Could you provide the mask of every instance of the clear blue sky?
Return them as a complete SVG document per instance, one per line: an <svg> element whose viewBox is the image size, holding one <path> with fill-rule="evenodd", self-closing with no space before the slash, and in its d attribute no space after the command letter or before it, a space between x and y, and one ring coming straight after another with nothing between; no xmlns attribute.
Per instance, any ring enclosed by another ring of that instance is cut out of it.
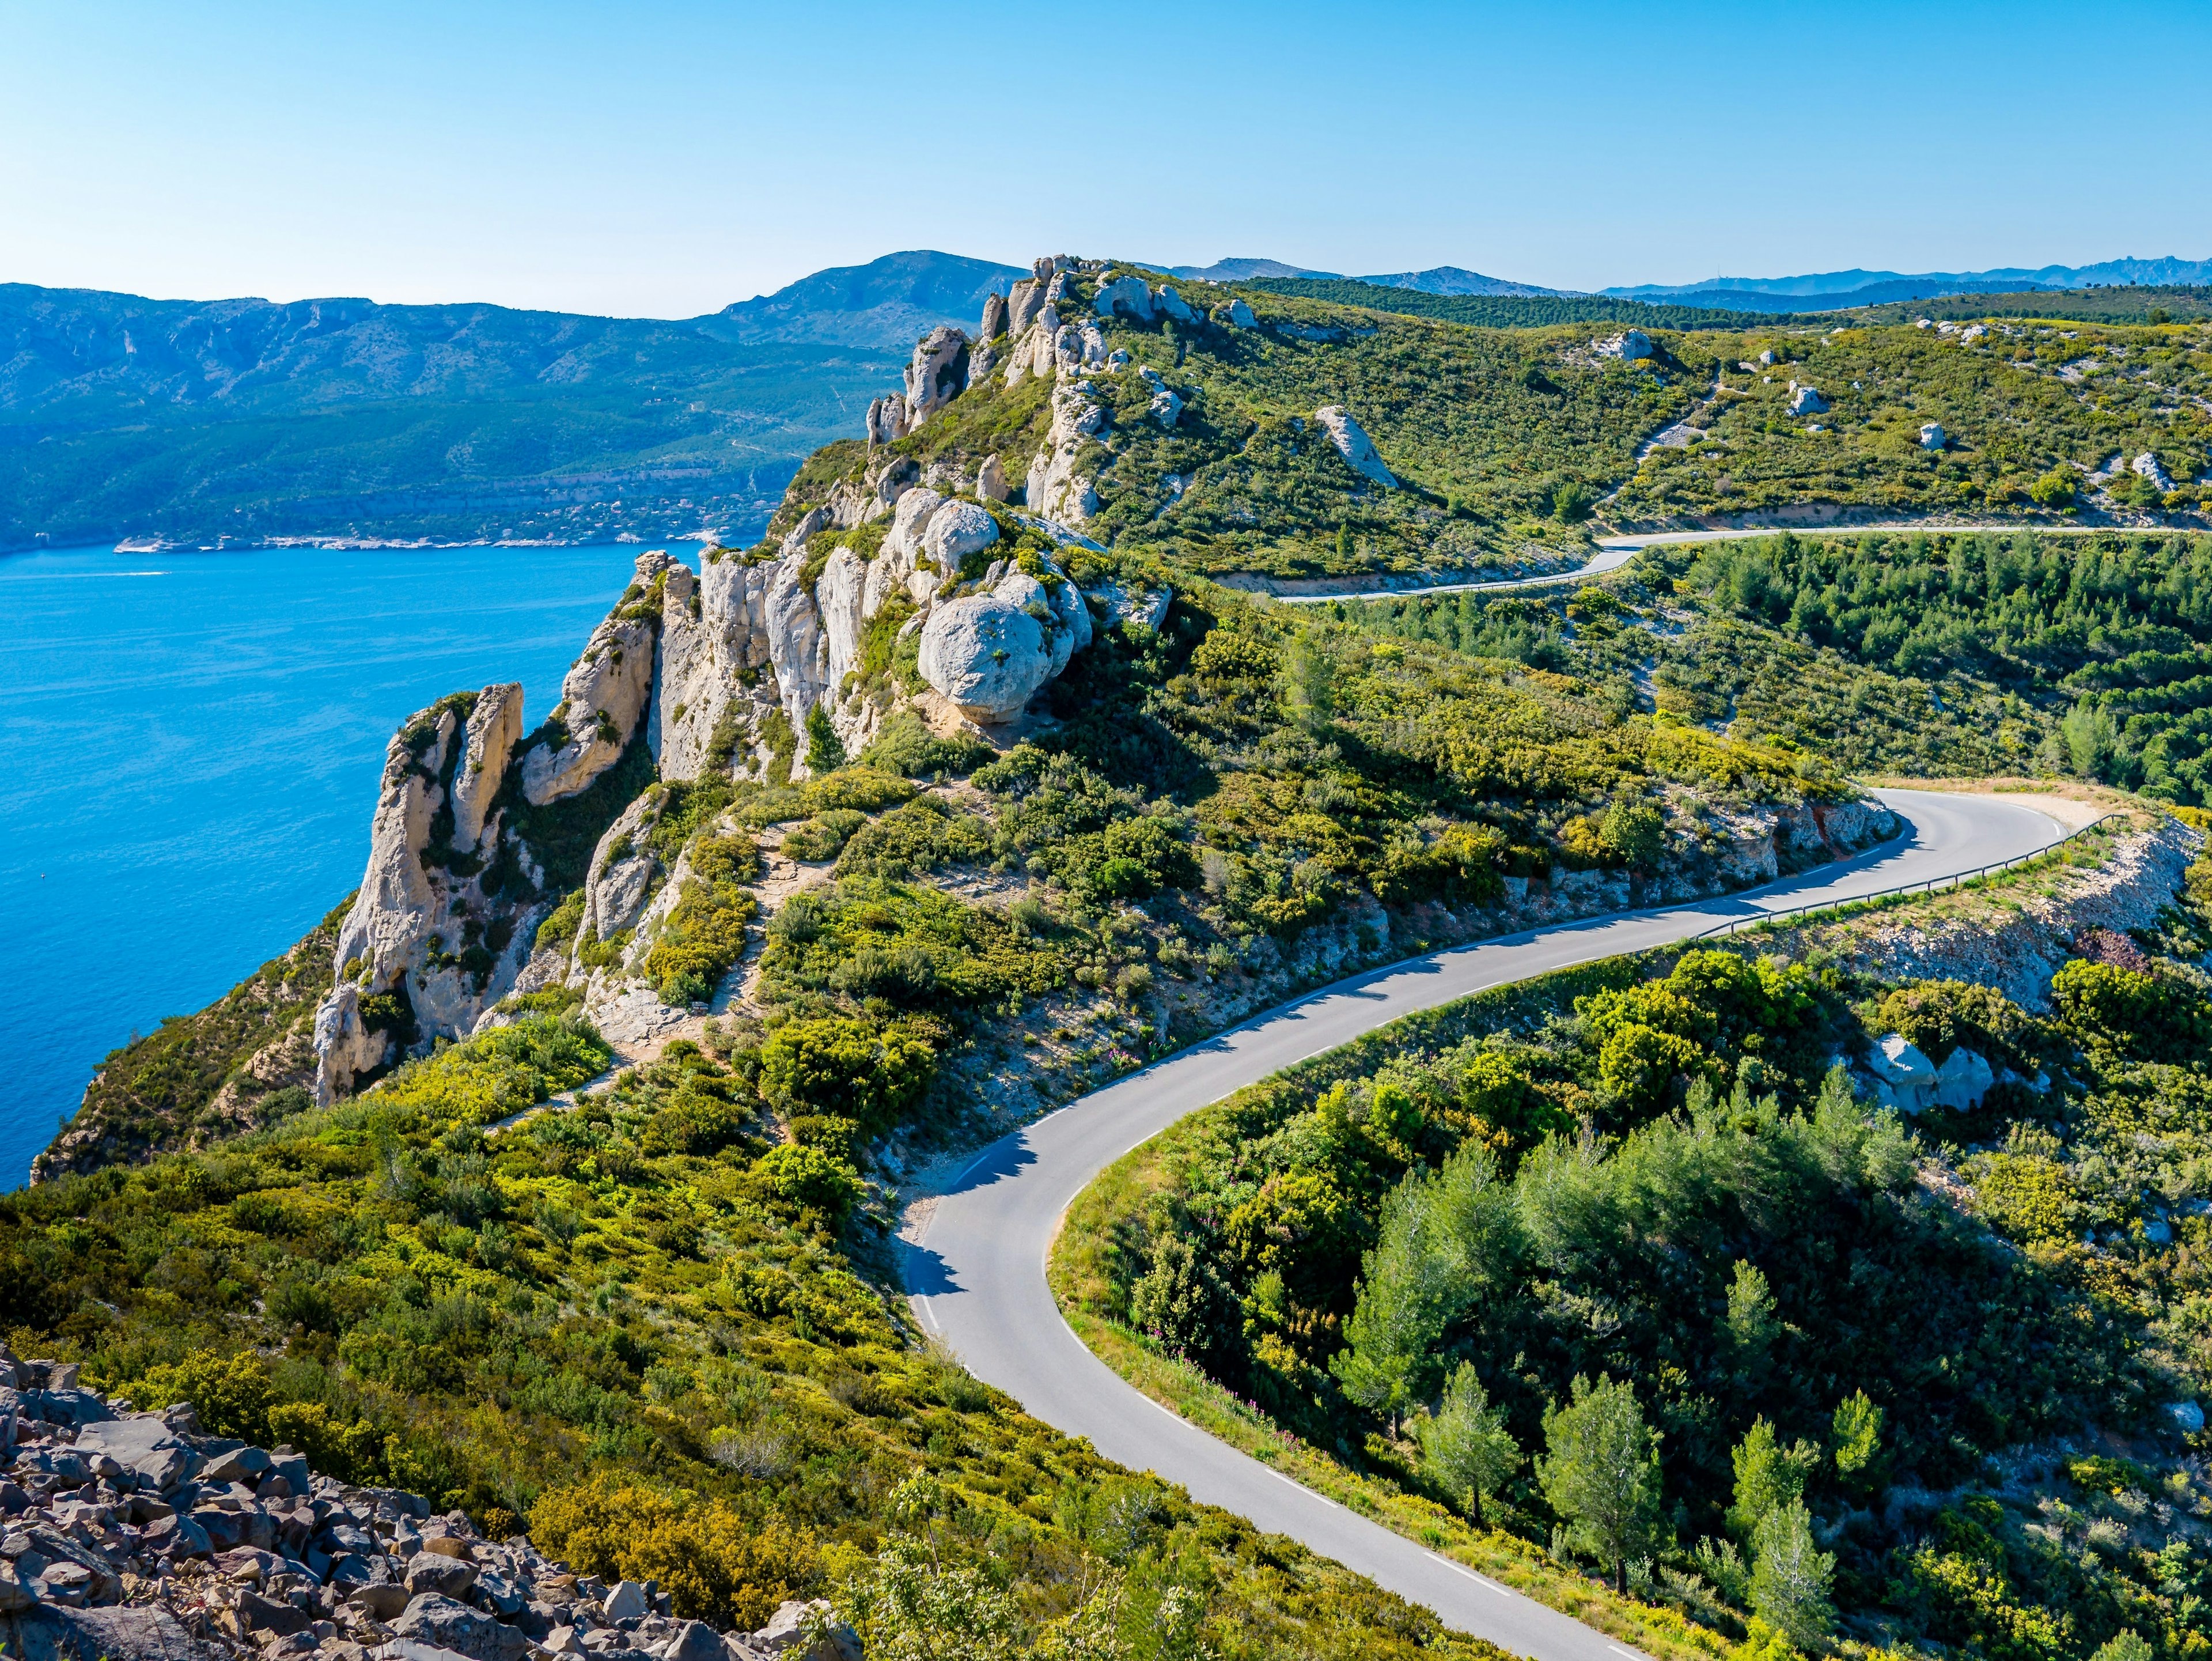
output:
<svg viewBox="0 0 2212 1661"><path fill-rule="evenodd" d="M181 296L362 295L386 301L481 300L625 314L694 314L831 265L920 246L1016 261L1047 249L1184 262L1255 253L1354 273L1449 265L1574 288L1853 267L1939 271L2212 251L2212 141L2203 121L2212 4L1625 3L1135 5L568 3L0 0L0 278Z"/></svg>

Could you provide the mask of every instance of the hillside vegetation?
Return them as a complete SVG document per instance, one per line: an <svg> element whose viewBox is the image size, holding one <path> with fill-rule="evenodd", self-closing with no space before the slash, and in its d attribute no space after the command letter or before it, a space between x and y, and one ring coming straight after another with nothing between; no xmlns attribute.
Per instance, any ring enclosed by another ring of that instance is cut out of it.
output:
<svg viewBox="0 0 2212 1661"><path fill-rule="evenodd" d="M2060 971L2048 1018L1960 981L1886 984L1731 949L1596 964L1419 1017L1193 1116L1104 1177L1070 1216L1055 1270L1064 1299L1202 1368L1249 1405L1256 1434L1361 1474L1412 1528L1457 1513L1478 1564L1513 1563L1529 1543L1590 1566L1719 1634L1818 1651L1838 1639L1996 1658L2199 1655L2211 1640L2203 1594L2212 1494L2165 1404L2212 1386L2203 1323L2203 1163L2212 1135L2204 1039L2212 1015L2203 975L2212 864L2190 872L2188 908ZM1942 1056L1971 1047L2008 1077L1972 1114L1931 1109L1910 1128L1860 1100L1832 1057L1897 1031Z"/></svg>
<svg viewBox="0 0 2212 1661"><path fill-rule="evenodd" d="M1773 315L1755 311L1734 311L1600 295L1499 295L1437 294L1347 278L1280 278L1253 280L1248 286L1281 295L1484 327L1523 328L1574 323L1607 322L1648 329L1746 328L1777 322Z"/></svg>
<svg viewBox="0 0 2212 1661"><path fill-rule="evenodd" d="M1650 550L1629 570L1579 593L1455 596L1336 603L1330 613L1369 629L1589 676L1640 676L1660 715L1817 754L1845 770L1953 776L2036 770L2116 784L2171 803L2206 805L2212 613L2206 609L2212 537L2172 534L2036 535L2025 532L1798 534Z"/></svg>

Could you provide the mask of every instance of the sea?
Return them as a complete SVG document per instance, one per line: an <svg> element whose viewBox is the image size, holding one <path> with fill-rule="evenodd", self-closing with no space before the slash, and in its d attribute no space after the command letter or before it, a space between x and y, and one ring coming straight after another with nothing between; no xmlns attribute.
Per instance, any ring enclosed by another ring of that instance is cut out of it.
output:
<svg viewBox="0 0 2212 1661"><path fill-rule="evenodd" d="M296 941L362 880L385 747L401 720L448 692L518 679L525 685L526 728L552 708L568 664L629 579L637 545L568 547L315 548L152 554L95 548L0 555L0 1187L21 1184L33 1159L75 1110L100 1058L171 1015L198 1011ZM697 546L668 548L696 565Z"/></svg>

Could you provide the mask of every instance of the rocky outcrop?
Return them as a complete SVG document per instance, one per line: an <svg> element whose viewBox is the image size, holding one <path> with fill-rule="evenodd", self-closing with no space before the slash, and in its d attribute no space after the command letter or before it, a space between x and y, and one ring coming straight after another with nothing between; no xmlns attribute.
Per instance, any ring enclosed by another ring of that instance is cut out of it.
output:
<svg viewBox="0 0 2212 1661"><path fill-rule="evenodd" d="M1181 396L1168 386L1159 372L1146 366L1139 368L1139 374L1152 391L1147 413L1164 429L1172 429L1178 422L1183 405Z"/></svg>
<svg viewBox="0 0 2212 1661"><path fill-rule="evenodd" d="M965 390L969 381L970 342L963 331L949 325L939 325L916 345L905 376L906 430L917 429L929 416Z"/></svg>
<svg viewBox="0 0 2212 1661"><path fill-rule="evenodd" d="M464 1035L511 986L527 952L517 941L522 921L538 904L528 850L506 843L493 802L504 785L520 718L520 688L509 684L434 705L408 721L388 746L363 882L338 934L335 953L336 983L315 1017L316 1098L325 1103L352 1089L361 1075L392 1062L400 1043ZM374 1017L364 1003L373 998L383 1002Z"/></svg>
<svg viewBox="0 0 2212 1661"><path fill-rule="evenodd" d="M1008 321L1008 303L1004 296L993 293L986 298L977 335L977 341L987 343L1006 332Z"/></svg>
<svg viewBox="0 0 2212 1661"><path fill-rule="evenodd" d="M1214 307L1209 314L1211 320L1224 327L1248 329L1256 326L1256 318L1249 305L1240 298L1233 300Z"/></svg>
<svg viewBox="0 0 2212 1661"><path fill-rule="evenodd" d="M1826 412L1831 408L1828 400L1817 390L1809 385L1802 385L1793 380L1789 383L1787 408L1790 414L1798 416Z"/></svg>
<svg viewBox="0 0 2212 1661"><path fill-rule="evenodd" d="M1994 1068L1977 1052L1963 1048L1955 1049L1939 1067L1900 1034L1892 1033L1875 1039L1865 1068L1877 1103L1911 1116L1934 1107L1968 1112L1978 1106L1997 1079Z"/></svg>
<svg viewBox="0 0 2212 1661"><path fill-rule="evenodd" d="M551 719L555 731L525 753L520 767L523 794L531 805L541 806L579 794L619 759L645 714L653 686L662 579L678 563L662 551L641 554L635 563L637 580L592 636L563 682L562 699Z"/></svg>
<svg viewBox="0 0 2212 1661"><path fill-rule="evenodd" d="M1852 974L1882 982L1958 978L1995 988L2026 1010L2047 1011L2052 977L2100 929L2120 934L2154 925L2181 885L2184 871L2205 845L2203 835L2173 819L2161 818L2151 825L2115 839L2100 864L2087 867L2060 866L2048 879L1990 898L1971 892L1943 897L1906 912L1806 927L1801 950L1820 950Z"/></svg>
<svg viewBox="0 0 2212 1661"><path fill-rule="evenodd" d="M504 777L507 759L523 734L524 688L517 682L483 688L467 721L462 761L452 788L454 818L453 844L457 849L489 848L497 841L498 829L491 807Z"/></svg>
<svg viewBox="0 0 2212 1661"><path fill-rule="evenodd" d="M1923 424L1919 429L1919 444L1922 448L1930 451L1942 451L1948 443L1948 435L1940 423L1930 422Z"/></svg>
<svg viewBox="0 0 2212 1661"><path fill-rule="evenodd" d="M2172 480L2154 452L2145 452L2136 455L2130 464L2130 471L2138 477L2146 479L2161 491L2172 490Z"/></svg>
<svg viewBox="0 0 2212 1661"><path fill-rule="evenodd" d="M1139 276L1108 274L1102 277L1094 301L1094 309L1100 318L1123 317L1139 323L1149 323L1155 316L1154 295L1147 283Z"/></svg>
<svg viewBox="0 0 2212 1661"><path fill-rule="evenodd" d="M994 453L985 459L979 467L975 489L975 495L983 500L1003 502L1010 499L1010 491L1000 456Z"/></svg>
<svg viewBox="0 0 2212 1661"><path fill-rule="evenodd" d="M932 610L921 630L918 666L922 677L963 715L981 723L1002 722L1021 714L1039 689L1065 669L1073 652L1091 642L1091 622L1079 590L1054 567L1041 580L1018 569L1003 571L994 565L981 592L946 601Z"/></svg>
<svg viewBox="0 0 2212 1661"><path fill-rule="evenodd" d="M822 1603L785 1602L759 1629L724 1631L675 1615L672 1596L653 1585L576 1575L520 1535L491 1542L459 1510L439 1513L424 1496L393 1488L361 1488L316 1472L289 1446L264 1449L206 1433L189 1402L145 1413L76 1384L75 1365L19 1359L0 1345L0 1372L12 1401L0 1432L0 1455L9 1458L7 1553L0 1556L0 1603L15 1652L27 1661L530 1661L530 1658L604 1656L617 1661L860 1661L859 1640Z"/></svg>
<svg viewBox="0 0 2212 1661"><path fill-rule="evenodd" d="M1654 353L1653 342L1640 330L1630 329L1619 335L1597 342L1593 349L1597 356L1630 362L1650 358Z"/></svg>
<svg viewBox="0 0 2212 1661"><path fill-rule="evenodd" d="M1395 487L1397 482L1364 429L1348 411L1340 406L1324 406L1316 411L1316 420L1323 427L1338 452L1353 470L1387 487Z"/></svg>
<svg viewBox="0 0 2212 1661"><path fill-rule="evenodd" d="M1093 399L1090 383L1078 380L1056 384L1052 395L1052 418L1045 441L1030 464L1025 494L1026 505L1042 515L1065 525L1079 525L1097 509L1098 499L1091 479L1077 472L1083 445L1106 426L1107 411Z"/></svg>

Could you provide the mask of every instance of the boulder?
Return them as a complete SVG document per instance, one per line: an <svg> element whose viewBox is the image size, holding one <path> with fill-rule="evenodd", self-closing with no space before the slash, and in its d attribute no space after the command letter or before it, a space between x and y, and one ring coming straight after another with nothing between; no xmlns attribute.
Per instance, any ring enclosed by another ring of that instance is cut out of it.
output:
<svg viewBox="0 0 2212 1661"><path fill-rule="evenodd" d="M1894 1032L1876 1039L1868 1066L1875 1082L1876 1097L1881 1104L1907 1114L1917 1113L1930 1103L1936 1087L1937 1070L1927 1056L1902 1036Z"/></svg>
<svg viewBox="0 0 2212 1661"><path fill-rule="evenodd" d="M1007 332L1009 310L1006 298L994 292L986 297L976 338L979 342L989 342Z"/></svg>
<svg viewBox="0 0 2212 1661"><path fill-rule="evenodd" d="M1316 420L1322 425L1346 464L1363 475L1385 486L1395 487L1397 483L1372 442L1357 420L1341 406L1324 406L1316 411Z"/></svg>
<svg viewBox="0 0 2212 1661"><path fill-rule="evenodd" d="M15 1643L10 1647L15 1661L82 1661L82 1658L99 1657L106 1661L217 1661L226 1652L204 1640L195 1638L168 1609L158 1606L135 1605L77 1609L41 1609L12 1624Z"/></svg>
<svg viewBox="0 0 2212 1661"><path fill-rule="evenodd" d="M1948 435L1941 423L1931 422L1922 424L1919 432L1919 444L1922 448L1931 451L1942 451L1948 441Z"/></svg>
<svg viewBox="0 0 2212 1661"><path fill-rule="evenodd" d="M663 1661L731 1661L731 1648L719 1633L701 1621L684 1621L679 1624L675 1634L658 1648Z"/></svg>
<svg viewBox="0 0 2212 1661"><path fill-rule="evenodd" d="M394 1582L368 1582L355 1585L347 1597L347 1602L380 1621L391 1622L409 1608L414 1598L404 1585Z"/></svg>
<svg viewBox="0 0 2212 1661"><path fill-rule="evenodd" d="M2172 487L2172 479L2154 453L2145 452L2136 455L2130 464L2130 472L2151 483L2160 490L2170 490Z"/></svg>
<svg viewBox="0 0 2212 1661"><path fill-rule="evenodd" d="M464 1597L475 1585L477 1572L472 1564L428 1548L417 1552L408 1561L404 1582L409 1592L418 1596L435 1594L448 1598Z"/></svg>
<svg viewBox="0 0 2212 1661"><path fill-rule="evenodd" d="M104 1454L133 1474L143 1486L156 1490L168 1489L182 1476L191 1453L160 1415L147 1414L89 1424L79 1429L76 1445L80 1455Z"/></svg>
<svg viewBox="0 0 2212 1661"><path fill-rule="evenodd" d="M1631 329L1599 344L1597 350L1601 355L1618 358L1626 362L1646 359L1653 356L1654 347L1650 338L1640 330Z"/></svg>
<svg viewBox="0 0 2212 1661"><path fill-rule="evenodd" d="M1125 317L1138 322L1152 322L1156 310L1152 290L1142 278L1129 274L1112 277L1101 283L1092 306L1099 318Z"/></svg>
<svg viewBox="0 0 2212 1661"><path fill-rule="evenodd" d="M1824 413L1831 408L1829 403L1820 392L1809 385L1802 385L1793 380L1789 385L1788 412L1793 416Z"/></svg>
<svg viewBox="0 0 2212 1661"><path fill-rule="evenodd" d="M1172 599L1172 590L1164 587L1151 590L1133 584L1108 582L1093 585L1088 594L1103 604L1108 627L1131 624L1157 630L1164 620Z"/></svg>
<svg viewBox="0 0 2212 1661"><path fill-rule="evenodd" d="M2167 1403L2165 1411L2173 1426L2185 1434L2196 1435L2205 1428L2206 1418L2201 1405L2193 1399Z"/></svg>
<svg viewBox="0 0 2212 1661"><path fill-rule="evenodd" d="M452 1597L431 1591L414 1597L391 1623L393 1633L402 1640L432 1645L477 1661L523 1661L532 1646L527 1634Z"/></svg>
<svg viewBox="0 0 2212 1661"><path fill-rule="evenodd" d="M929 415L965 390L968 384L970 356L969 342L963 331L949 325L938 325L916 344L905 375L908 431L919 428Z"/></svg>
<svg viewBox="0 0 2212 1661"><path fill-rule="evenodd" d="M957 574L963 561L1000 541L998 525L990 513L975 503L952 501L932 517L921 538L921 553L944 574Z"/></svg>
<svg viewBox="0 0 2212 1661"><path fill-rule="evenodd" d="M642 1587L634 1581L623 1580L616 1584L601 1600L602 1609L608 1620L614 1622L641 1617L649 1612L650 1603Z"/></svg>
<svg viewBox="0 0 2212 1661"><path fill-rule="evenodd" d="M1001 722L1019 714L1042 684L1064 670L1073 652L1090 642L1089 613L1076 587L1054 570L1041 580L1017 569L999 574L990 589L940 604L932 611L921 632L918 666L924 679L973 721Z"/></svg>
<svg viewBox="0 0 2212 1661"><path fill-rule="evenodd" d="M1235 299L1214 307L1209 314L1212 321L1225 327L1249 329L1256 326L1256 318L1249 305L1241 299Z"/></svg>
<svg viewBox="0 0 2212 1661"><path fill-rule="evenodd" d="M750 1634L748 1640L754 1648L776 1657L793 1657L794 1661L861 1661L862 1648L852 1627L836 1620L831 1606L824 1599L806 1601L791 1600L781 1604L764 1628ZM809 1632L819 1627L827 1628L821 1638L810 1641Z"/></svg>
<svg viewBox="0 0 2212 1661"><path fill-rule="evenodd" d="M1184 301L1173 286L1163 284L1154 295L1154 307L1163 317L1183 324L1194 323L1198 319L1198 313Z"/></svg>
<svg viewBox="0 0 2212 1661"><path fill-rule="evenodd" d="M995 453L987 457L979 468L975 494L984 500L1003 502L1008 500L1010 493L1000 457Z"/></svg>
<svg viewBox="0 0 2212 1661"><path fill-rule="evenodd" d="M1085 324L1079 330L1081 346L1079 368L1085 370L1105 368L1108 357L1108 349L1103 334L1095 324Z"/></svg>
<svg viewBox="0 0 2212 1661"><path fill-rule="evenodd" d="M1962 1048L1955 1050L1936 1070L1931 1097L1932 1104L1955 1111L1969 1111L1978 1106L1995 1080L1995 1072L1989 1062L1976 1052Z"/></svg>

